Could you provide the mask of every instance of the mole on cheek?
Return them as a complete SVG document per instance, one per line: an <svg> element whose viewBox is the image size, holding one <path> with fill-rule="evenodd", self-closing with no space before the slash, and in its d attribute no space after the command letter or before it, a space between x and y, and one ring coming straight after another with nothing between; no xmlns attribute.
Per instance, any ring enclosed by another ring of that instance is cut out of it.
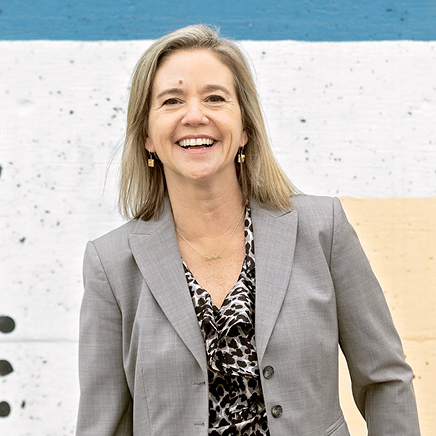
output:
<svg viewBox="0 0 436 436"><path fill-rule="evenodd" d="M183 80L181 79L179 79L179 83L180 85L183 84Z"/></svg>

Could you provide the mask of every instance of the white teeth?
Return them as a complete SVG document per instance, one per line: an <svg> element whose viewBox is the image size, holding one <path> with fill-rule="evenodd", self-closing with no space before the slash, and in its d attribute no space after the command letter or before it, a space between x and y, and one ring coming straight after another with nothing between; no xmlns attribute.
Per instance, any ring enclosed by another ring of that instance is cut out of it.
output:
<svg viewBox="0 0 436 436"><path fill-rule="evenodd" d="M183 147L196 146L207 145L211 145L215 142L211 139L207 138L199 138L195 139L193 138L189 138L191 139L186 139L179 141L179 145Z"/></svg>

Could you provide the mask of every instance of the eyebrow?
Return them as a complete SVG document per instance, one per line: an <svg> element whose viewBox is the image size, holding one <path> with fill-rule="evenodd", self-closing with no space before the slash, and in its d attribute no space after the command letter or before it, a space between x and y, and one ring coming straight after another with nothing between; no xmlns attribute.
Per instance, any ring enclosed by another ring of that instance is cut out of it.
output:
<svg viewBox="0 0 436 436"><path fill-rule="evenodd" d="M221 85L213 84L209 84L211 85L206 85L202 90L202 92L206 92L221 91L228 95L229 96L231 95L230 91L225 87ZM156 99L159 99L166 95L170 95L172 94L179 95L184 93L184 92L181 88L175 87L174 88L170 88L163 91L156 96Z"/></svg>
<svg viewBox="0 0 436 436"><path fill-rule="evenodd" d="M156 99L158 99L166 95L171 94L175 94L179 95L183 93L183 90L180 88L171 88L163 91L156 96Z"/></svg>
<svg viewBox="0 0 436 436"><path fill-rule="evenodd" d="M203 89L204 92L211 92L220 90L221 91L228 95L231 95L230 91L225 87L221 85L209 84L211 85L206 85Z"/></svg>

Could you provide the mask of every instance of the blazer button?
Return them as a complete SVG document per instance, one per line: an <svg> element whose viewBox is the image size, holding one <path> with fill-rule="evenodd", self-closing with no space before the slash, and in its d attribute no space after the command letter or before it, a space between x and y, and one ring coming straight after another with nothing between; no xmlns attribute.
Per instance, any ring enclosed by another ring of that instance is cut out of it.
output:
<svg viewBox="0 0 436 436"><path fill-rule="evenodd" d="M274 373L274 368L271 366L266 366L263 370L263 374L265 378L265 379L269 379L273 377Z"/></svg>
<svg viewBox="0 0 436 436"><path fill-rule="evenodd" d="M271 410L272 415L274 418L278 418L282 416L283 412L282 406L278 405L275 405Z"/></svg>

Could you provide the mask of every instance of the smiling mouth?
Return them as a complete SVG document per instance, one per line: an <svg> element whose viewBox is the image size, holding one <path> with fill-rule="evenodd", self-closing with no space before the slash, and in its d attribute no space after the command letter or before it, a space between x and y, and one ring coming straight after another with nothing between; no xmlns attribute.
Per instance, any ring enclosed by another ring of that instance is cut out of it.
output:
<svg viewBox="0 0 436 436"><path fill-rule="evenodd" d="M180 146L185 149L200 148L209 148L213 146L215 142L214 140L207 138L193 138L189 139L185 139L178 142L179 146Z"/></svg>

